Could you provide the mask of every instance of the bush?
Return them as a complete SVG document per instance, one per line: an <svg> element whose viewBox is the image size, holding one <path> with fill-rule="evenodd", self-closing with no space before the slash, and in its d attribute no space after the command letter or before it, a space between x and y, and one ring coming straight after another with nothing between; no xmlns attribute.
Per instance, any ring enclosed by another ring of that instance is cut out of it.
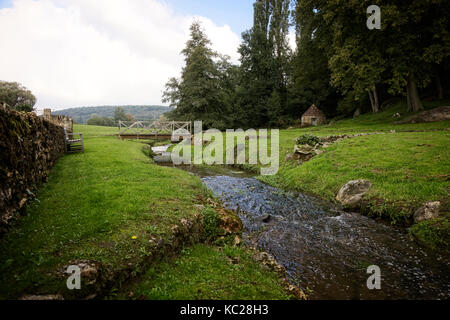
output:
<svg viewBox="0 0 450 320"><path fill-rule="evenodd" d="M321 142L321 140L319 137L309 134L305 134L296 139L296 143L299 145L307 145L314 146Z"/></svg>
<svg viewBox="0 0 450 320"><path fill-rule="evenodd" d="M219 221L218 213L212 208L205 208L203 211L203 231L202 240L205 241L212 241L216 239L219 235L220 234Z"/></svg>

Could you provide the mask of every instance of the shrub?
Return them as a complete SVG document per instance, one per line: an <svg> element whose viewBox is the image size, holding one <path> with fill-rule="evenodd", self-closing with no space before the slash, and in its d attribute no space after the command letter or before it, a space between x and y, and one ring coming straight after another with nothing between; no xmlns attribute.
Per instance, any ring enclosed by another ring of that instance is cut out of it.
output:
<svg viewBox="0 0 450 320"><path fill-rule="evenodd" d="M202 240L205 241L212 241L216 239L220 233L218 212L212 208L205 208L203 211L203 231Z"/></svg>
<svg viewBox="0 0 450 320"><path fill-rule="evenodd" d="M309 134L305 134L296 139L296 143L299 145L307 145L314 146L321 142L321 140L319 137Z"/></svg>

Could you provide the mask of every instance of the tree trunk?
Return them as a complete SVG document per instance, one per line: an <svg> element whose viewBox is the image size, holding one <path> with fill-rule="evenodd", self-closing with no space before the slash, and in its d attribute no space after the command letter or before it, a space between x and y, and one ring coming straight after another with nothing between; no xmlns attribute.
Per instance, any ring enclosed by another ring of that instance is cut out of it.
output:
<svg viewBox="0 0 450 320"><path fill-rule="evenodd" d="M376 85L373 89L369 89L368 92L371 103L372 111L374 113L378 113L380 109L379 104L378 93L377 95Z"/></svg>
<svg viewBox="0 0 450 320"><path fill-rule="evenodd" d="M436 86L438 95L438 99L441 100L444 98L443 88L441 83L441 79L438 71L436 74Z"/></svg>
<svg viewBox="0 0 450 320"><path fill-rule="evenodd" d="M380 110L378 95L377 91L376 86L374 86L373 91L374 102L373 111L374 113L378 113Z"/></svg>
<svg viewBox="0 0 450 320"><path fill-rule="evenodd" d="M411 73L408 77L407 90L407 95L408 111L411 112L417 112L423 110L424 110L418 91L416 82L412 74Z"/></svg>
<svg viewBox="0 0 450 320"><path fill-rule="evenodd" d="M367 90L368 92L371 104L371 107L373 111L374 105L374 100L372 92L370 89Z"/></svg>

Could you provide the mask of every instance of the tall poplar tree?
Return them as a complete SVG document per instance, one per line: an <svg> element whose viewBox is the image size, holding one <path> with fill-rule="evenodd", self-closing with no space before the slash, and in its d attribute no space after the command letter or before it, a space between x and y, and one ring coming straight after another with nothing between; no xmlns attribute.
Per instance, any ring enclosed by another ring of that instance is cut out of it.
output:
<svg viewBox="0 0 450 320"><path fill-rule="evenodd" d="M314 3L308 0L297 0L296 2L294 18L295 22L297 49L293 59L293 74L292 81L290 85L290 104L291 114L298 116L313 104L320 107L324 107L322 105L333 91L330 85L330 72L328 66L327 52L323 47L329 45L328 39L329 35L328 30L324 30L323 18L316 10Z"/></svg>
<svg viewBox="0 0 450 320"><path fill-rule="evenodd" d="M289 67L290 51L287 38L289 30L290 0L257 0L254 4L254 20L253 27L242 35L243 41L239 49L241 55L240 78L237 93L237 101L240 105L242 126L254 127L275 124L286 109L287 93L287 76Z"/></svg>

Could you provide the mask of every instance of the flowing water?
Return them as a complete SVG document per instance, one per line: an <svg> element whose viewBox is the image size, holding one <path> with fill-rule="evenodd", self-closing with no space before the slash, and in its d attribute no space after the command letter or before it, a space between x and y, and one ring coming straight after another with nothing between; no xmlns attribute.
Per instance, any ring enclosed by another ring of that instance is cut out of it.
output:
<svg viewBox="0 0 450 320"><path fill-rule="evenodd" d="M287 192L264 184L246 173L226 168L179 167L201 177L205 185L219 197L227 208L237 211L244 225L244 240L249 244L265 250L274 256L278 262L286 268L289 280L303 289L313 299L450 299L450 263L447 258L437 256L427 252L410 240L405 231L381 224L359 214L347 213L336 209L332 204L302 193ZM370 276L367 272L367 267L376 264L381 270L381 290L368 290L366 281Z"/></svg>

